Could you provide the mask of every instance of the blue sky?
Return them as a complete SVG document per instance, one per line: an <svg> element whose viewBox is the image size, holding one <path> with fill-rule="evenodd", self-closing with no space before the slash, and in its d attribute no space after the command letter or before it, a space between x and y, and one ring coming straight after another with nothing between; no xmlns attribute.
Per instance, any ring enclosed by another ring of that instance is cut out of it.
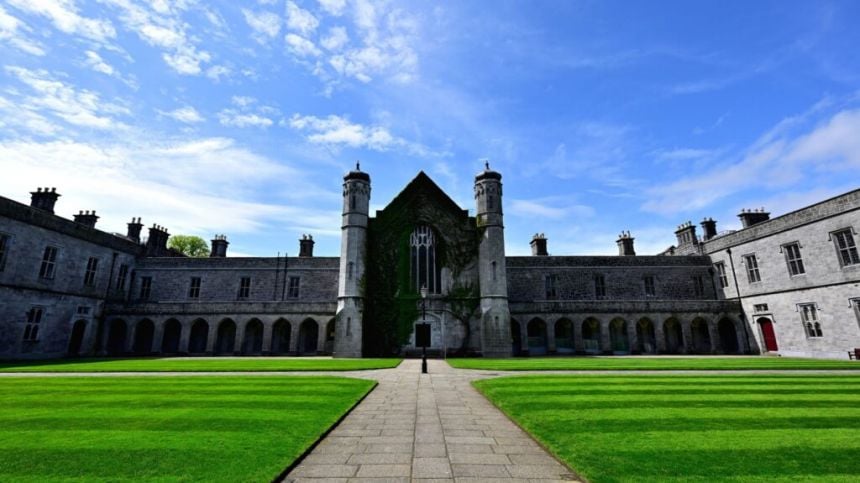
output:
<svg viewBox="0 0 860 483"><path fill-rule="evenodd" d="M56 186L62 194L57 213L69 217L80 210L98 210L101 229L122 232L132 215L167 227L173 233L228 236L232 255L273 256L276 252L296 254L301 233L314 234L319 255L339 254L341 176L358 160L373 179L372 209L382 208L422 169L463 207L473 211L472 180L486 158L504 176L507 253L526 254L532 233L545 232L551 254L614 254L618 232L631 230L640 254L656 253L673 243L676 225L713 216L720 230L738 228L739 209L764 207L777 215L858 187L860 143L860 2L651 2L569 1L513 2L259 1L0 0L0 194L26 203L36 186Z"/></svg>

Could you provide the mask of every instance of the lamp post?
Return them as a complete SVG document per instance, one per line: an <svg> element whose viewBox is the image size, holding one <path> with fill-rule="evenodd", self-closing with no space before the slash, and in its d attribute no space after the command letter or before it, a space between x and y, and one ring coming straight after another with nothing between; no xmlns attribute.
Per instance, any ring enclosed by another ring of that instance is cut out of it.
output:
<svg viewBox="0 0 860 483"><path fill-rule="evenodd" d="M422 285L420 291L422 306L422 324L420 324L422 329L422 334L426 329L427 324L426 319L426 304L428 292L427 287ZM422 374L428 374L427 368L426 347L429 342L426 340L421 340L422 352ZM426 337L421 337L423 339Z"/></svg>

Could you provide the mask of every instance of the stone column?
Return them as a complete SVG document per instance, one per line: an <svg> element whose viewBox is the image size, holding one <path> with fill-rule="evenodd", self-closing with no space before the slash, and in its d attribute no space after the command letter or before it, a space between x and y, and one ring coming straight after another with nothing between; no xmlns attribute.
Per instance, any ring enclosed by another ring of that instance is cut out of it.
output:
<svg viewBox="0 0 860 483"><path fill-rule="evenodd" d="M153 322L154 326L153 337L151 351L154 353L162 353L162 346L164 330L165 323L163 320L161 323L157 323Z"/></svg>
<svg viewBox="0 0 860 483"><path fill-rule="evenodd" d="M218 328L220 324L216 322L208 325L208 331L206 345L206 355L214 355L215 351L215 347L217 342L217 338Z"/></svg>
<svg viewBox="0 0 860 483"><path fill-rule="evenodd" d="M574 350L576 354L584 354L585 350L583 338L582 326L585 319L581 319L579 320L572 320L573 330L574 334Z"/></svg>
<svg viewBox="0 0 860 483"><path fill-rule="evenodd" d="M273 322L269 323L264 323L263 326L262 355L269 355L271 354L273 331L273 327L274 323Z"/></svg>
<svg viewBox="0 0 860 483"><path fill-rule="evenodd" d="M657 319L654 323L654 333L655 337L656 349L658 354L666 354L666 341L664 332L663 328L664 326L665 320L661 320Z"/></svg>
<svg viewBox="0 0 860 483"><path fill-rule="evenodd" d="M679 320L681 327L682 341L682 345L680 353L684 354L688 354L693 352L692 342L693 342L691 327L691 320Z"/></svg>
<svg viewBox="0 0 860 483"><path fill-rule="evenodd" d="M555 320L548 320L546 323L547 347L548 353L555 353L557 352L555 332Z"/></svg>
<svg viewBox="0 0 860 483"><path fill-rule="evenodd" d="M298 352L299 334L300 330L301 322L295 324L291 324L291 329L290 346L289 351L291 355L298 355L299 351Z"/></svg>
<svg viewBox="0 0 860 483"><path fill-rule="evenodd" d="M180 338L178 350L180 354L188 354L191 329L192 326L191 323L180 323L181 330L180 333Z"/></svg>
<svg viewBox="0 0 860 483"><path fill-rule="evenodd" d="M715 354L723 352L721 347L721 343L719 338L719 334L717 328L717 322L711 321L707 322L707 326L710 338L710 350L711 354Z"/></svg>
<svg viewBox="0 0 860 483"><path fill-rule="evenodd" d="M132 352L134 349L135 334L137 329L137 324L132 325L131 323L127 323L127 328L126 339L124 348L123 352L126 353Z"/></svg>
<svg viewBox="0 0 860 483"><path fill-rule="evenodd" d="M604 354L608 354L612 352L611 343L610 333L609 328L610 321L601 320L599 325L600 331L600 349Z"/></svg>
<svg viewBox="0 0 860 483"><path fill-rule="evenodd" d="M327 323L318 323L318 331L316 353L319 355L323 355L325 350L325 346L327 333Z"/></svg>
<svg viewBox="0 0 860 483"><path fill-rule="evenodd" d="M638 346L638 338L636 328L638 320L633 322L627 321L627 327L628 341L631 354L635 354L639 353Z"/></svg>
<svg viewBox="0 0 860 483"><path fill-rule="evenodd" d="M244 338L247 325L248 321L241 324L236 324L236 331L235 338L234 342L233 355L241 355L243 351Z"/></svg>

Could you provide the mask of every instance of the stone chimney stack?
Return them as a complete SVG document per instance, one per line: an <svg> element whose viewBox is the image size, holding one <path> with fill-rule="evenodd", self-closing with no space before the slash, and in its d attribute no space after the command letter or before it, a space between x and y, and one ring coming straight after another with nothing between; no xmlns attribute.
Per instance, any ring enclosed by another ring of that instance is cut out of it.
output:
<svg viewBox="0 0 860 483"><path fill-rule="evenodd" d="M311 235L307 234L303 234L301 239L299 240L300 244L299 257L313 257L313 249L315 243Z"/></svg>
<svg viewBox="0 0 860 483"><path fill-rule="evenodd" d="M675 233L676 235L678 248L679 247L692 244L694 245L698 243L698 239L696 233L696 226L689 221L679 225Z"/></svg>
<svg viewBox="0 0 860 483"><path fill-rule="evenodd" d="M146 255L154 257L168 256L167 242L170 235L165 228L155 224L149 229L149 237L146 246Z"/></svg>
<svg viewBox="0 0 860 483"><path fill-rule="evenodd" d="M38 187L36 192L31 192L31 206L48 212L53 214L56 201L60 194L56 193L56 187L49 190L46 186L44 189Z"/></svg>
<svg viewBox="0 0 860 483"><path fill-rule="evenodd" d="M97 221L100 217L96 215L96 212L87 210L88 211L79 211L79 213L73 216L75 222L90 228L95 228Z"/></svg>
<svg viewBox="0 0 860 483"><path fill-rule="evenodd" d="M618 247L619 251L619 256L634 256L636 255L634 247L634 239L631 235L629 231L622 231L616 243Z"/></svg>
<svg viewBox="0 0 860 483"><path fill-rule="evenodd" d="M740 214L737 216L742 220L743 229L765 221L768 221L770 213L766 212L764 208L759 209L742 209Z"/></svg>
<svg viewBox="0 0 860 483"><path fill-rule="evenodd" d="M227 256L227 250L229 243L227 240L226 235L220 234L222 235L216 235L211 241L211 248L210 257L214 257L223 258Z"/></svg>
<svg viewBox="0 0 860 483"><path fill-rule="evenodd" d="M530 243L531 248L532 252L532 256L548 256L547 245L547 239L543 233L536 233L533 237Z"/></svg>
<svg viewBox="0 0 860 483"><path fill-rule="evenodd" d="M704 219L700 224L703 230L703 241L707 241L717 236L716 221L709 217Z"/></svg>
<svg viewBox="0 0 860 483"><path fill-rule="evenodd" d="M143 225L140 218L132 218L131 222L126 225L128 226L127 233L127 237L139 243L140 241L140 235Z"/></svg>

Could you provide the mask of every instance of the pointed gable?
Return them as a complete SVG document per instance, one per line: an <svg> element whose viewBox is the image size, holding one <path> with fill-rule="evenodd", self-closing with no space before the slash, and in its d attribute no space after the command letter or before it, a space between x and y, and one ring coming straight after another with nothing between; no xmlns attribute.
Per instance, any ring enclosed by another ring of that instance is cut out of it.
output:
<svg viewBox="0 0 860 483"><path fill-rule="evenodd" d="M402 191L382 210L377 211L377 218L384 217L387 212L404 210L415 213L417 218L423 218L419 214L431 211L442 211L455 218L468 218L468 210L464 210L445 193L424 171L420 171L416 177L406 185Z"/></svg>

